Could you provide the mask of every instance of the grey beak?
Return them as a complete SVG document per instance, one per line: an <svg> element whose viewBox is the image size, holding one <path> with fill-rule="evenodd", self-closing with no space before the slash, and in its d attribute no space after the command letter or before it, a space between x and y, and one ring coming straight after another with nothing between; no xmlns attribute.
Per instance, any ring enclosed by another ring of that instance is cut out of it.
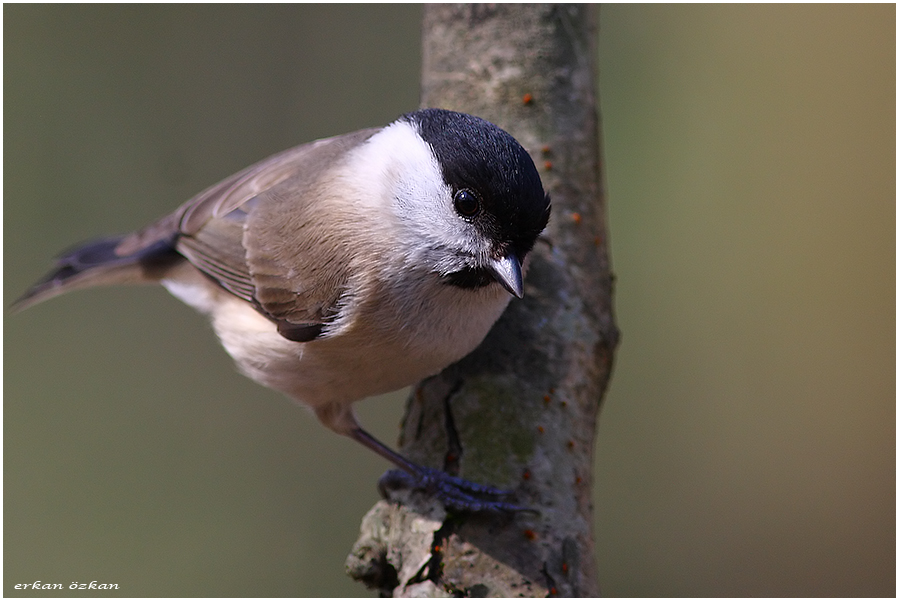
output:
<svg viewBox="0 0 899 601"><path fill-rule="evenodd" d="M523 298L523 283L521 269L521 263L515 254L511 252L505 256L495 259L490 260L489 267L495 278L508 292L518 298Z"/></svg>

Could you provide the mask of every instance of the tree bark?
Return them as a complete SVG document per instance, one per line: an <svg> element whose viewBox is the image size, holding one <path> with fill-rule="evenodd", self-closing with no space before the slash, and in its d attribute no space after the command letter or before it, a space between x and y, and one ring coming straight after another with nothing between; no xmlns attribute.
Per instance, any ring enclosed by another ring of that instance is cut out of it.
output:
<svg viewBox="0 0 899 601"><path fill-rule="evenodd" d="M429 5L424 8L422 106L447 108L478 115L509 131L531 153L552 200L552 218L530 256L523 300L514 301L480 347L463 360L417 386L408 401L401 439L401 451L415 462L440 467L469 480L515 490L515 501L541 513L447 515L441 505L419 493L404 493L402 504L380 501L363 520L360 538L348 559L348 570L353 577L394 596L595 596L599 593L594 554L591 493L594 434L600 402L608 382L618 334L612 315L612 280L608 253L604 196L601 175L595 68L597 32L597 10L585 5Z"/></svg>

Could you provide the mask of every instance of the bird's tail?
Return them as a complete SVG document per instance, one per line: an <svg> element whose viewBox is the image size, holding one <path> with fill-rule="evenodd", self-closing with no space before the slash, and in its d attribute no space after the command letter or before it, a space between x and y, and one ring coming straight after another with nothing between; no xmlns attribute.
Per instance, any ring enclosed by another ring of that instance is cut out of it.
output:
<svg viewBox="0 0 899 601"><path fill-rule="evenodd" d="M19 311L55 296L77 289L103 285L156 282L173 265L184 258L176 251L171 240L161 240L128 254L121 254L121 243L126 236L119 236L87 242L65 253L57 259L53 270L32 287L11 306L12 311Z"/></svg>

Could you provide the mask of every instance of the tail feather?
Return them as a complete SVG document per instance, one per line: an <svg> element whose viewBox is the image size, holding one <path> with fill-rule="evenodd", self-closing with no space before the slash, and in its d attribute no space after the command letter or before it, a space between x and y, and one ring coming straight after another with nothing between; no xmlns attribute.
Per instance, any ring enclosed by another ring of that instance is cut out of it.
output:
<svg viewBox="0 0 899 601"><path fill-rule="evenodd" d="M11 305L11 310L19 311L53 297L76 289L102 285L157 282L169 267L184 259L174 248L171 241L161 240L132 254L121 256L115 251L125 236L119 236L92 241L68 251L56 260L54 269Z"/></svg>

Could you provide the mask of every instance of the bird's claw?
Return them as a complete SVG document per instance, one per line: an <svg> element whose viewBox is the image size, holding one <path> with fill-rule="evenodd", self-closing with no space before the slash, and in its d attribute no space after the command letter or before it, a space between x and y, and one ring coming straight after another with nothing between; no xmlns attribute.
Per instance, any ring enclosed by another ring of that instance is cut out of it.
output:
<svg viewBox="0 0 899 601"><path fill-rule="evenodd" d="M448 510L463 512L479 512L490 511L539 513L532 509L516 505L505 500L513 496L513 492L471 482L432 468L420 467L417 473L411 474L401 470L391 470L382 475L378 484L379 490L384 498L391 498L391 492L412 489L421 491L440 500Z"/></svg>

